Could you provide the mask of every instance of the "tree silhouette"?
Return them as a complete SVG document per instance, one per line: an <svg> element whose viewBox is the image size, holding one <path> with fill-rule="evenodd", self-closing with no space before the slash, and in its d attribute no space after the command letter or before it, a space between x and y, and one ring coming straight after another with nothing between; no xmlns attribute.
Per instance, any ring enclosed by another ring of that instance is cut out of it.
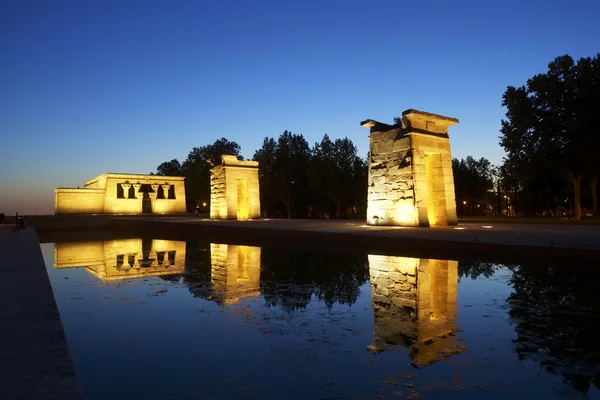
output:
<svg viewBox="0 0 600 400"><path fill-rule="evenodd" d="M452 162L455 190L455 195L458 202L466 201L472 214L476 203L482 203L488 195L488 192L493 189L493 181L492 166L489 160L485 158L475 159L471 156L468 156L464 159L453 159ZM458 207L458 210L463 210L463 207Z"/></svg>
<svg viewBox="0 0 600 400"><path fill-rule="evenodd" d="M261 292L268 305L281 307L288 311L305 308L314 296L325 303L329 309L336 303L351 305L357 300L360 294L360 287L368 281L369 277L368 259L366 255L360 255L283 250L279 249L263 249L262 254L261 285Z"/></svg>
<svg viewBox="0 0 600 400"><path fill-rule="evenodd" d="M365 162L357 154L357 147L347 138L332 140L325 134L322 141L314 145L311 152L309 183L314 195L313 200L322 200L334 202L336 209L336 218L342 218L342 205L363 205L355 199L357 188L364 189L363 193L366 198L366 187L367 179L365 171L366 167Z"/></svg>
<svg viewBox="0 0 600 400"><path fill-rule="evenodd" d="M543 175L543 171L548 171L555 176L565 176L572 183L574 195L574 212L576 220L581 218L581 180L586 177L590 181L595 213L598 211L596 184L599 171L599 163L596 150L600 144L600 135L596 134L595 120L600 110L600 53L594 58L582 58L577 63L568 55L558 57L548 65L548 71L530 78L524 86L519 87L509 86L503 96L502 105L507 108L506 119L502 121L500 144L507 152L507 158L520 173L527 177Z"/></svg>
<svg viewBox="0 0 600 400"><path fill-rule="evenodd" d="M172 161L164 162L157 167L156 175L169 176L183 176L183 171L181 163L177 159L173 159Z"/></svg>
<svg viewBox="0 0 600 400"><path fill-rule="evenodd" d="M310 152L308 144L302 135L285 130L277 140L266 138L263 143L263 147L255 152L253 159L259 162L259 177L261 184L265 183L265 187L261 187L261 197L267 200L266 204L271 206L274 200L281 203L285 208L287 218L306 216L306 211L299 205L305 205L310 194L308 187L308 168L310 157Z"/></svg>

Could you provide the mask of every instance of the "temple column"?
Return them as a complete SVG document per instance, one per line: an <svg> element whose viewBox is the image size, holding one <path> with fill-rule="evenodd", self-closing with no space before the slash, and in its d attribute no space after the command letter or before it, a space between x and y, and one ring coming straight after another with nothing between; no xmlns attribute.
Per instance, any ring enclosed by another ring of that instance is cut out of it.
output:
<svg viewBox="0 0 600 400"><path fill-rule="evenodd" d="M149 193L150 197L152 200L156 200L157 199L158 187L161 185L156 184L152 184L151 187L153 191L153 193Z"/></svg>
<svg viewBox="0 0 600 400"><path fill-rule="evenodd" d="M124 194L124 198L129 198L129 189L130 189L132 185L128 183L121 183L121 186L123 190Z"/></svg>
<svg viewBox="0 0 600 400"><path fill-rule="evenodd" d="M141 187L141 184L137 183L135 184L133 184L134 190L134 198L137 198L137 192L138 194Z"/></svg>
<svg viewBox="0 0 600 400"><path fill-rule="evenodd" d="M166 184L161 185L161 186L163 190L165 200L169 198L169 194L170 186L172 185Z"/></svg>

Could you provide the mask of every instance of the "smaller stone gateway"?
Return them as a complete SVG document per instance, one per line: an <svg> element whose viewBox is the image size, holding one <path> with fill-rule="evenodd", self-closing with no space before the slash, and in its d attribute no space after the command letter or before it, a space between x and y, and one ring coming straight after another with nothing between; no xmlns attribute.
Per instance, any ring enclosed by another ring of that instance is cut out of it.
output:
<svg viewBox="0 0 600 400"><path fill-rule="evenodd" d="M235 155L223 155L221 164L212 168L210 172L211 201L210 208L210 219L234 219L243 220L260 218L260 200L258 170L258 161L239 161Z"/></svg>
<svg viewBox="0 0 600 400"><path fill-rule="evenodd" d="M390 125L371 120L362 121L361 125L370 128L370 150L367 207L367 223L371 225L434 226L457 225L457 220L451 155L448 132L448 127L458 123L458 119L410 109L402 113L401 123Z"/></svg>

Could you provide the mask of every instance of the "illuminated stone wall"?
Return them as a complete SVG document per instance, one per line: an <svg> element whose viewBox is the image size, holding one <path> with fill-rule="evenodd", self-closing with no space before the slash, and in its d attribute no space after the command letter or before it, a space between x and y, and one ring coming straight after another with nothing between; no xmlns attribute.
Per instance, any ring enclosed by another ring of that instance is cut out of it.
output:
<svg viewBox="0 0 600 400"><path fill-rule="evenodd" d="M59 243L55 243L54 268L62 268L83 267L90 273L103 280L107 281L173 274L185 273L186 242L181 241L130 239L121 239L117 240Z"/></svg>
<svg viewBox="0 0 600 400"><path fill-rule="evenodd" d="M226 155L222 155L222 164L212 168L210 180L211 188L211 194L210 215L211 219L238 219L240 220L260 218L260 201L258 171L258 162L254 161L239 161L236 156Z"/></svg>
<svg viewBox="0 0 600 400"><path fill-rule="evenodd" d="M362 121L361 125L370 128L370 146L369 175L367 199L367 223L374 225L427 226L444 225L456 225L457 221L451 155L448 133L449 126L459 123L456 119L414 110L405 110L400 124L390 125L371 120Z"/></svg>
<svg viewBox="0 0 600 400"><path fill-rule="evenodd" d="M103 214L104 210L105 190L101 189L80 189L60 188L55 190L55 214Z"/></svg>
<svg viewBox="0 0 600 400"><path fill-rule="evenodd" d="M228 214L226 192L226 187L225 170L221 164L212 168L210 174L211 195L210 208L210 219L228 219Z"/></svg>
<svg viewBox="0 0 600 400"><path fill-rule="evenodd" d="M184 177L173 177L149 175L123 174L104 174L85 183L83 188L72 189L62 188L55 189L55 214L140 214L145 213L162 214L185 213L186 207ZM163 194L165 198L159 198L159 193Z"/></svg>
<svg viewBox="0 0 600 400"><path fill-rule="evenodd" d="M225 244L210 244L211 258L211 277L212 299L223 305L235 304L242 298L255 297L260 295L260 273L261 251L261 247L231 245Z"/></svg>
<svg viewBox="0 0 600 400"><path fill-rule="evenodd" d="M453 334L456 330L456 309L458 276L457 271L458 262L453 261L390 256L368 255L374 317L374 342L368 348L376 354L391 346L400 345L408 348L410 357L417 365L426 365L462 351L464 347L460 345Z"/></svg>

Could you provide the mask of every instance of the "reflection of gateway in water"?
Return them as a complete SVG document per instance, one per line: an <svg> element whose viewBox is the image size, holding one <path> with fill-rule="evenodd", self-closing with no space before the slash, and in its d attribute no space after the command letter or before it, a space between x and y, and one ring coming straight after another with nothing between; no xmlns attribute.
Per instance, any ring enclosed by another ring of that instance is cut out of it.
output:
<svg viewBox="0 0 600 400"><path fill-rule="evenodd" d="M224 305L236 304L241 298L255 297L260 295L260 273L261 251L261 247L221 244L210 244L211 264L211 277L212 299L218 303Z"/></svg>
<svg viewBox="0 0 600 400"><path fill-rule="evenodd" d="M185 269L186 242L180 241L145 239L122 239L113 240L86 242L55 243L55 268L83 267L90 273L103 280L115 280L184 273Z"/></svg>
<svg viewBox="0 0 600 400"><path fill-rule="evenodd" d="M378 353L393 345L403 345L409 349L409 357L418 365L425 366L463 351L465 346L460 345L453 334L456 330L457 270L458 262L454 261L388 256L368 255L374 317L374 343L367 347L371 352Z"/></svg>

